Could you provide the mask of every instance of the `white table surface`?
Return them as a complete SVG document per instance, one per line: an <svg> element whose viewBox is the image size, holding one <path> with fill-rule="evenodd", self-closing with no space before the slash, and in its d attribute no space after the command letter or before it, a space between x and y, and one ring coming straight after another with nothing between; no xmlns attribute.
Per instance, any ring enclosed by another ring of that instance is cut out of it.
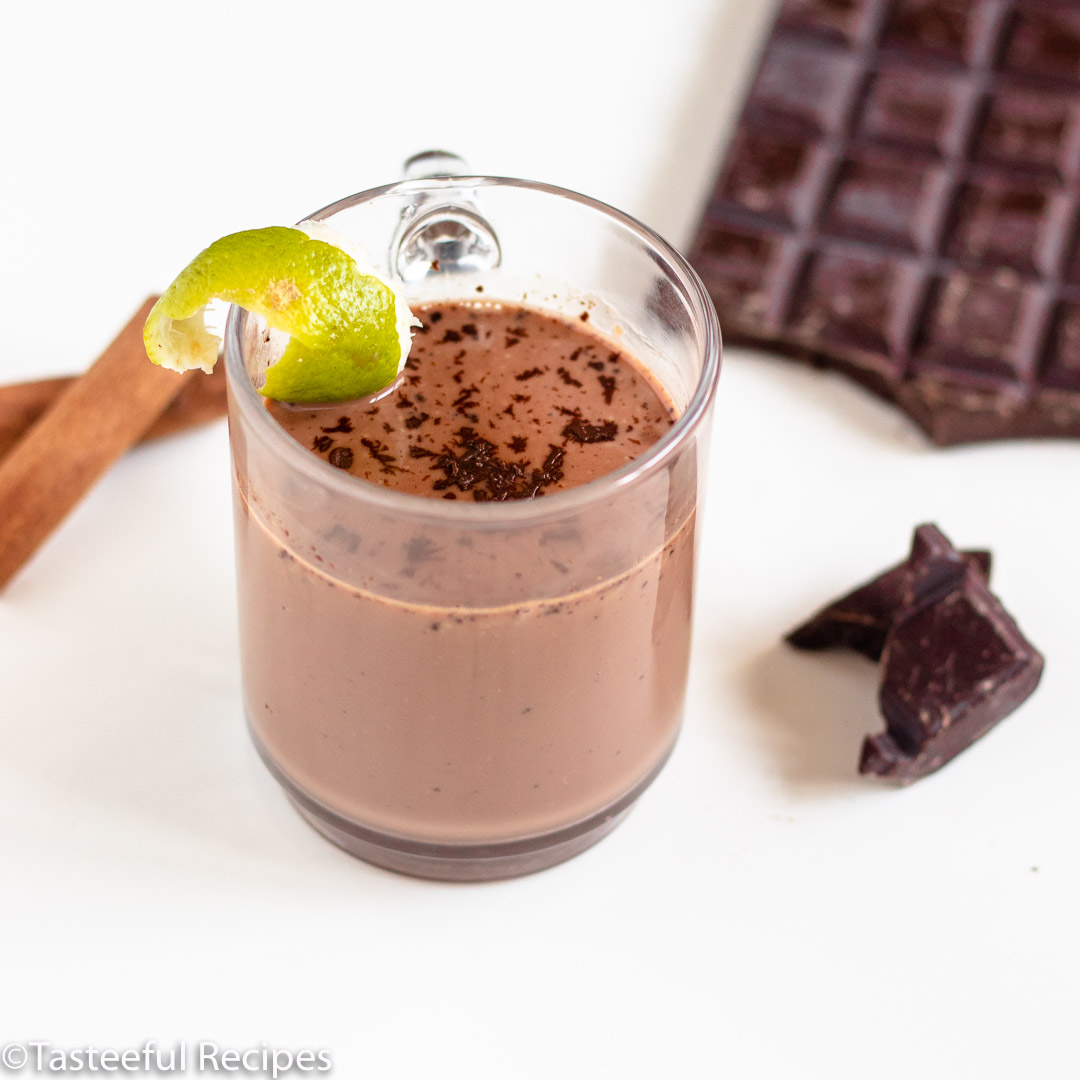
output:
<svg viewBox="0 0 1080 1080"><path fill-rule="evenodd" d="M734 348L725 356L713 449L692 676L684 734L670 765L620 829L584 856L537 876L490 886L431 885L367 867L321 840L290 808L246 740L239 693L225 424L132 453L113 470L0 599L0 1044L37 1039L65 1048L215 1040L224 1047L326 1048L340 1078L731 1077L735 1079L1076 1076L1078 847L1080 443L1017 444L934 451L897 413L838 379ZM212 238L237 229L290 222L341 195L393 179L410 152L446 145L482 171L548 180L613 202L685 245L770 5L756 0L668 0L663 4L552 0L544 4L395 2L71 3L8 5L0 95L4 381L73 372L88 364L141 302ZM855 775L860 738L877 726L874 667L857 657L799 655L778 644L781 633L829 598L905 555L914 524L934 519L958 544L993 548L995 588L1048 660L1042 686L1022 709L944 771L907 790L884 789Z"/></svg>

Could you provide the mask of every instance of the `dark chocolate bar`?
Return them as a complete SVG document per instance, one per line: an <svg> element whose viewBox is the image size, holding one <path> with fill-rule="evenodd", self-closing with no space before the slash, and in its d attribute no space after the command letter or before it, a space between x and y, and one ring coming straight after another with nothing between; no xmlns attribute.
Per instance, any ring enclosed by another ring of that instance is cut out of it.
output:
<svg viewBox="0 0 1080 1080"><path fill-rule="evenodd" d="M841 370L899 406L940 445L1011 437L1080 436L1080 262L1076 241L1080 203L1080 5L1070 0L784 0L690 254L717 304L726 341L759 344Z"/></svg>
<svg viewBox="0 0 1080 1080"><path fill-rule="evenodd" d="M832 604L787 637L794 646L815 649L844 644L881 662L880 707L886 722L886 732L865 738L858 771L909 783L940 768L1008 715L1032 693L1041 677L1043 658L1029 643L988 587L989 555L984 552L958 552L934 525L917 528L908 560Z"/></svg>

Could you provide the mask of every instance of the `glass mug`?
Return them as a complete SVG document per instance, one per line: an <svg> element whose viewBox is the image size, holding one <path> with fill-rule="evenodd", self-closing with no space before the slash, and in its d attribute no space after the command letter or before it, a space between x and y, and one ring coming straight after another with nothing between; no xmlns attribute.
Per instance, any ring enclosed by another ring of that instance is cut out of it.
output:
<svg viewBox="0 0 1080 1080"><path fill-rule="evenodd" d="M346 198L312 216L366 251L382 274L398 273L413 301L500 301L576 318L586 306L590 326L645 367L676 408L677 422L660 440L620 469L589 483L528 501L482 503L408 495L342 473L295 441L271 417L253 383L278 345L254 316L234 307L224 334L234 481L243 698L252 737L264 761L304 817L327 838L362 859L399 872L445 880L491 880L545 869L586 849L619 823L668 758L678 733L686 688L696 551L696 520L721 344L715 311L697 275L674 249L634 219L574 192L515 179L451 175L462 163L447 154L413 158L411 179Z"/></svg>

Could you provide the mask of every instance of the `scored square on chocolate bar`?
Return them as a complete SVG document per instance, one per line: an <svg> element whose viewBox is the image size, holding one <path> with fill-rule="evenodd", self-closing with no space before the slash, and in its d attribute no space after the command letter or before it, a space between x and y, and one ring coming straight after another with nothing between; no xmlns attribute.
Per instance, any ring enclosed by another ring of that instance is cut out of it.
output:
<svg viewBox="0 0 1080 1080"><path fill-rule="evenodd" d="M912 251L927 251L933 248L945 205L947 177L941 166L928 160L912 160L895 151L881 152L864 150L846 157L839 166L822 215L822 226L829 234L849 237L869 243L881 243Z"/></svg>
<svg viewBox="0 0 1080 1080"><path fill-rule="evenodd" d="M1038 77L1052 77L1080 83L1080 11L1063 7L1052 8L1036 3L1018 3L1005 24L1004 68Z"/></svg>
<svg viewBox="0 0 1080 1080"><path fill-rule="evenodd" d="M814 180L823 174L824 156L817 147L803 136L793 136L755 130L738 134L732 147L727 168L720 182L720 191L723 197L733 205L786 225L805 220L812 211Z"/></svg>
<svg viewBox="0 0 1080 1080"><path fill-rule="evenodd" d="M994 275L972 275L956 273L935 282L913 368L917 374L932 366L957 369L965 380L993 377L1018 387L1023 385L1036 361L1036 332L1030 328L1044 299L1016 275L1000 271Z"/></svg>
<svg viewBox="0 0 1080 1080"><path fill-rule="evenodd" d="M1080 392L1080 303L1070 302L1061 304L1056 314L1044 377L1048 386L1067 391Z"/></svg>
<svg viewBox="0 0 1080 1080"><path fill-rule="evenodd" d="M726 341L763 345L843 371L901 408L940 445L1014 437L1080 437L1080 384L1076 379L1080 313L1080 5L1056 0L784 0L690 253L718 308Z"/></svg>
<svg viewBox="0 0 1080 1080"><path fill-rule="evenodd" d="M873 5L866 0L784 0L778 18L779 25L801 31L818 34L824 37L848 42L857 41L867 34L871 25Z"/></svg>
<svg viewBox="0 0 1080 1080"><path fill-rule="evenodd" d="M969 266L999 266L1014 269L1029 276L1050 275L1060 263L1071 209L1068 198L1060 191L993 177L987 180L974 179L962 186L955 201L954 214L946 239L945 252L950 257Z"/></svg>
<svg viewBox="0 0 1080 1080"><path fill-rule="evenodd" d="M850 108L855 81L860 75L857 59L845 50L828 47L808 48L781 40L765 50L749 96L749 105L781 125L801 128L814 133L829 131L844 120L846 110Z"/></svg>
<svg viewBox="0 0 1080 1080"><path fill-rule="evenodd" d="M985 43L988 17L992 16L993 3L986 0L894 0L887 8L883 34L883 44L959 63L971 63L977 56L980 45Z"/></svg>
<svg viewBox="0 0 1080 1080"><path fill-rule="evenodd" d="M812 256L806 265L790 316L790 325L800 337L832 343L847 352L857 353L868 373L894 378L899 374L892 359L898 350L897 336L904 332L917 285L917 274L910 265L855 250L827 250Z"/></svg>
<svg viewBox="0 0 1080 1080"><path fill-rule="evenodd" d="M1072 95L1002 88L983 103L983 116L977 131L974 153L976 159L1023 173L1045 170L1058 180L1075 175L1080 164L1080 100Z"/></svg>
<svg viewBox="0 0 1080 1080"><path fill-rule="evenodd" d="M903 147L912 147L939 156L958 152L964 133L963 117L972 91L958 75L937 71L921 71L901 63L891 63L886 59L872 76L866 91L857 125L857 134L866 139Z"/></svg>

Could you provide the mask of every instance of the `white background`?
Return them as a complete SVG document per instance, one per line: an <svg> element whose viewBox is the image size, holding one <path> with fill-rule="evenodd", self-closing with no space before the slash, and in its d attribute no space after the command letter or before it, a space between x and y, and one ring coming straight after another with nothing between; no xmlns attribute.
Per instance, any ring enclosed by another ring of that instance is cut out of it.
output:
<svg viewBox="0 0 1080 1080"><path fill-rule="evenodd" d="M1078 730L1080 444L1003 445L935 451L898 414L836 378L733 348L725 357L714 442L691 688L684 736L668 768L622 827L585 856L538 876L497 885L457 887L407 880L354 861L317 837L290 808L246 741L239 696L225 424L135 452L118 464L0 600L0 1040L48 1039L59 1045L135 1045L147 1038L329 1048L342 1078L727 1077L737 1078L1060 1077L1077 1076ZM242 228L288 223L344 194L395 179L405 156L433 145L455 149L478 170L552 181L612 202L686 245L770 5L756 0L441 2L6 3L0 100L4 382L84 368L142 302L212 238ZM935 520L959 544L995 550L994 586L1048 660L1042 686L1026 706L944 771L907 790L883 789L854 773L861 736L876 726L874 667L857 657L798 655L778 643L783 632L824 601L900 558L920 521Z"/></svg>

